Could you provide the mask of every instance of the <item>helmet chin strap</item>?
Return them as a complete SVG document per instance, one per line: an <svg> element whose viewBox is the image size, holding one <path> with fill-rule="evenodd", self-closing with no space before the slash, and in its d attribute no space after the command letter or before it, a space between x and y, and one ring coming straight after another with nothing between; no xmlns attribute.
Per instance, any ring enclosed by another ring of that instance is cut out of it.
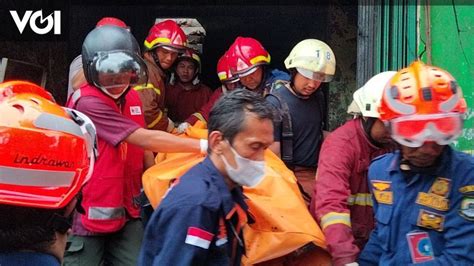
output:
<svg viewBox="0 0 474 266"><path fill-rule="evenodd" d="M400 169L403 173L409 177L410 177L416 174L436 174L436 170L440 167L441 163L441 159L442 155L438 156L431 166L423 167L416 166L412 164L409 160L404 158L402 150L400 150L401 157L400 162Z"/></svg>
<svg viewBox="0 0 474 266"><path fill-rule="evenodd" d="M154 50L150 51L151 54L155 63L159 69L163 71L164 73L168 72L164 69L163 69L161 65L158 57L155 52L156 51L156 47Z"/></svg>

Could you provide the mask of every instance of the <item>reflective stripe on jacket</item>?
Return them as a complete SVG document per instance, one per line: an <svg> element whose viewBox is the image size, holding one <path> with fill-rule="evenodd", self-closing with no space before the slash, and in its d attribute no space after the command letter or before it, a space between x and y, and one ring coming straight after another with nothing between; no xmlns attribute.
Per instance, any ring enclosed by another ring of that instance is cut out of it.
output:
<svg viewBox="0 0 474 266"><path fill-rule="evenodd" d="M361 117L347 122L329 135L322 144L313 198L310 208L312 214L320 224L325 235L327 244L335 265L342 265L353 262L357 259L357 256L367 241L370 233L374 226L374 222L371 197L369 193L367 178L368 167L372 159L388 151L378 148L370 143L362 127Z"/></svg>

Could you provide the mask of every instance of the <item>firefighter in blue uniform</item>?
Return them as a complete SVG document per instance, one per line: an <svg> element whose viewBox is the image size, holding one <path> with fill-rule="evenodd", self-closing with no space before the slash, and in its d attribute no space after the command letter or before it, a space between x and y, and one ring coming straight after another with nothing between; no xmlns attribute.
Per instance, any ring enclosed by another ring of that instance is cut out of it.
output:
<svg viewBox="0 0 474 266"><path fill-rule="evenodd" d="M373 195L376 227L359 258L359 265L409 265L413 264L432 265L474 265L474 158L447 146L461 135L463 124L463 116L466 110L466 103L456 82L449 73L441 69L415 62L408 67L399 71L386 86L380 109L381 118L390 128L393 139L401 145L399 151L382 156L373 161L369 169L369 186Z"/></svg>
<svg viewBox="0 0 474 266"><path fill-rule="evenodd" d="M264 178L264 151L273 141L272 109L259 94L241 89L225 95L218 101L211 111L208 126L209 154L203 162L192 168L175 183L153 214L146 230L138 265L240 265L241 257L245 252L242 228L248 221L247 207L244 201L241 186L254 187Z"/></svg>

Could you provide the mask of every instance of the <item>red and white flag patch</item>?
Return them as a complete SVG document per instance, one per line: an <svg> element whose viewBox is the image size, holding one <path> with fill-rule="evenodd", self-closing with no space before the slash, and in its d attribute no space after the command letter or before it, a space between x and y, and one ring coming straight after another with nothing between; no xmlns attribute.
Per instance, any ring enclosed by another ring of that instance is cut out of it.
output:
<svg viewBox="0 0 474 266"><path fill-rule="evenodd" d="M208 249L214 236L215 235L211 233L199 228L195 227L189 227L187 233L186 240L185 238L185 243L188 244L195 246L200 247L204 249Z"/></svg>

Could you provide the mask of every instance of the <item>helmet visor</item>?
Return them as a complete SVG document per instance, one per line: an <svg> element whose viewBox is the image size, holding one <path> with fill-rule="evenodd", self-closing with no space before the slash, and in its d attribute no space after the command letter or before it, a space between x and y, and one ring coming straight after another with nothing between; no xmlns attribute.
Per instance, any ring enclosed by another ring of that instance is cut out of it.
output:
<svg viewBox="0 0 474 266"><path fill-rule="evenodd" d="M223 84L228 90L232 91L234 90L243 88L242 84L240 83L239 79L234 79L232 80L228 80L223 82Z"/></svg>
<svg viewBox="0 0 474 266"><path fill-rule="evenodd" d="M457 113L448 113L446 114L422 115L415 115L397 118L390 121L391 132L393 139L404 146L413 147L421 147L425 141L434 141L441 145L447 145L451 143L461 135L463 126L463 120L461 114Z"/></svg>
<svg viewBox="0 0 474 266"><path fill-rule="evenodd" d="M119 94L130 86L134 86L139 84L143 84L147 82L147 72L145 63L138 55L125 51L111 51L113 52L99 53L91 65L91 75L94 85L113 94Z"/></svg>
<svg viewBox="0 0 474 266"><path fill-rule="evenodd" d="M296 69L298 73L309 79L310 79L322 82L329 82L333 80L333 75L329 75L322 72L313 72L313 71L302 68L298 68L298 66Z"/></svg>

